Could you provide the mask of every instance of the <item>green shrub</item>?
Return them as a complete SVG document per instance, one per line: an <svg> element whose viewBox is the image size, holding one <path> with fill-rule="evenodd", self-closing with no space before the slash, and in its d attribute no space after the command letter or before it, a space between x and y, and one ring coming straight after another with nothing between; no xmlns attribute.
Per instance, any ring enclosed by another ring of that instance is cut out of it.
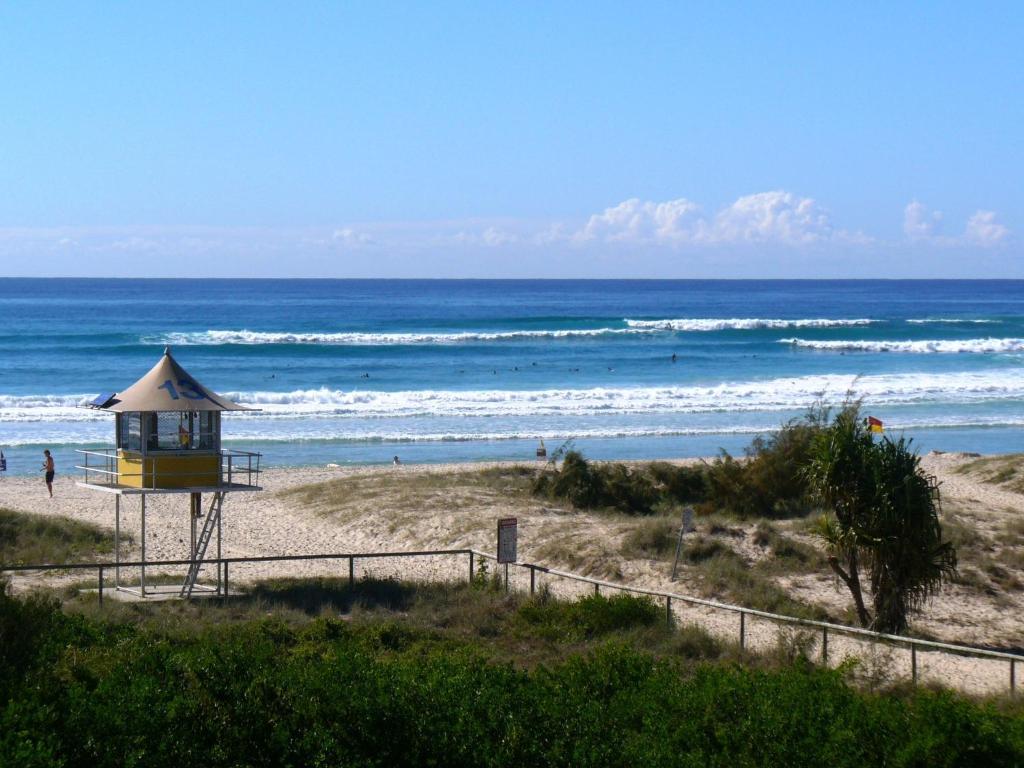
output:
<svg viewBox="0 0 1024 768"><path fill-rule="evenodd" d="M580 452L572 450L565 454L560 470L540 474L533 482L533 494L569 502L572 506L582 509L610 508L629 514L647 515L653 512L654 505L660 500L661 496L651 479L642 471L631 469L620 463L604 464L593 464L587 461Z"/></svg>
<svg viewBox="0 0 1024 768"><path fill-rule="evenodd" d="M516 614L515 623L523 631L550 639L575 641L594 638L616 632L654 625L663 618L660 609L648 598L622 594L609 597L594 595L572 602L559 601L543 598L533 599L520 606Z"/></svg>
<svg viewBox="0 0 1024 768"><path fill-rule="evenodd" d="M698 503L705 500L707 495L707 471L705 465L687 466L679 466L663 462L653 462L646 467L645 471L655 485L660 489L662 500L683 504Z"/></svg>
<svg viewBox="0 0 1024 768"><path fill-rule="evenodd" d="M814 439L828 425L828 410L816 407L803 417L787 422L776 432L767 437L756 436L747 450L745 461L738 461L725 451L709 466L706 476L706 504L713 509L719 509L744 518L786 518L805 515L812 510L814 503L804 472L810 458Z"/></svg>
<svg viewBox="0 0 1024 768"><path fill-rule="evenodd" d="M198 633L167 635L153 629L68 623L51 604L4 598L0 614L8 623L38 613L37 643L19 646L34 660L0 695L0 766L211 766L474 766L743 765L830 766L1019 765L1024 757L1024 719L947 693L911 690L898 697L861 692L847 683L842 673L805 664L758 672L732 663L687 665L680 659L659 660L618 643L607 643L588 654L529 670L491 661L472 643L449 645L394 622L356 626L336 619L318 619L299 629L273 619L212 626ZM659 619L660 611L632 597L582 600L575 616L594 632L641 626ZM680 652L704 657L717 651L713 643L686 633Z"/></svg>
<svg viewBox="0 0 1024 768"><path fill-rule="evenodd" d="M697 505L704 513L719 510L744 518L762 517L785 518L806 515L814 506L804 472L815 436L827 427L829 412L825 407L814 407L805 416L785 422L777 432L765 437L755 437L745 452L745 460L739 461L723 450L711 464L676 466L663 461L632 467L619 463L590 464L577 450L567 450L560 469L543 472L534 479L532 490L535 495L566 501L579 509L612 509L632 515L649 515L658 507L687 504Z"/></svg>

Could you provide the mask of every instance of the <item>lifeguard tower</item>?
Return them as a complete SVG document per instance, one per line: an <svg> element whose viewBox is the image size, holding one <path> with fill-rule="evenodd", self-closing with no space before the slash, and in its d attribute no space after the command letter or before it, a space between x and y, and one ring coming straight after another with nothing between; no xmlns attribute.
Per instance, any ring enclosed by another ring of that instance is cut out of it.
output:
<svg viewBox="0 0 1024 768"><path fill-rule="evenodd" d="M120 538L122 497L139 496L141 527L141 566L138 586L122 584L119 564L115 569L115 589L142 597L174 595L190 598L195 591L226 595L226 582L221 564L217 564L215 585L198 582L210 542L216 532L216 558L221 556L222 511L226 494L233 491L259 492L260 454L221 448L221 412L253 410L232 402L207 389L179 365L168 348L153 368L133 385L120 392L100 395L87 407L115 414L115 447L97 450L80 450L85 462L77 467L85 474L79 486L112 494L115 502L115 563L120 563ZM189 568L180 587L146 584L146 499L150 494L189 494ZM213 494L208 511L203 515L203 493Z"/></svg>

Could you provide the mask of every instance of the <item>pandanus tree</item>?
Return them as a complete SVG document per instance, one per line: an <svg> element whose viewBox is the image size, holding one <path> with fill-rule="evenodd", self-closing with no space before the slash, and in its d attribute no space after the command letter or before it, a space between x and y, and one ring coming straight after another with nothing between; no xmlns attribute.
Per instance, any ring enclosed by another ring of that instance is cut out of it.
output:
<svg viewBox="0 0 1024 768"><path fill-rule="evenodd" d="M906 630L909 614L923 607L925 601L956 573L956 554L950 542L943 540L939 519L940 501L936 480L922 469L919 457L904 438L875 440L860 419L858 403L846 404L831 424L816 437L806 475L823 504L833 511L819 521L819 532L830 550L830 566L850 591L861 625L879 631L899 634ZM861 580L862 569L868 574L873 612L866 607Z"/></svg>

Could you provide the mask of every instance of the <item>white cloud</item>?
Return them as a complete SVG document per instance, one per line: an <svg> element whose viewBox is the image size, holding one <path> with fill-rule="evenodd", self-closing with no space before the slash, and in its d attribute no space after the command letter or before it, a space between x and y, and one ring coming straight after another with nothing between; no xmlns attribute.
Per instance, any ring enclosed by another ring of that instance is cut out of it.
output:
<svg viewBox="0 0 1024 768"><path fill-rule="evenodd" d="M716 243L734 243L738 242L802 244L831 239L834 233L833 228L825 211L812 198L800 198L788 192L779 190L743 196L716 216L710 240Z"/></svg>
<svg viewBox="0 0 1024 768"><path fill-rule="evenodd" d="M903 229L906 236L913 241L930 239L938 233L942 218L942 213L938 211L931 211L923 204L914 200L905 207Z"/></svg>
<svg viewBox="0 0 1024 768"><path fill-rule="evenodd" d="M703 225L699 206L684 198L658 203L632 198L591 216L585 226L573 238L579 242L598 240L609 242L656 243L686 242L695 239Z"/></svg>
<svg viewBox="0 0 1024 768"><path fill-rule="evenodd" d="M956 236L945 236L941 234L940 226L943 218L942 212L930 210L927 206L915 200L908 204L904 210L904 234L913 242L938 246L955 247L970 246L993 247L1002 243L1010 236L1010 229L996 221L996 213L992 211L978 210L968 220L963 234Z"/></svg>
<svg viewBox="0 0 1024 768"><path fill-rule="evenodd" d="M599 241L611 243L650 244L697 244L720 245L751 243L807 244L846 236L833 228L826 212L812 198L802 198L788 192L778 190L744 196L720 211L711 219L702 214L700 205L683 198L663 202L643 201L633 198L591 216L584 227L572 237L576 242Z"/></svg>
<svg viewBox="0 0 1024 768"><path fill-rule="evenodd" d="M485 245L492 246L499 246L517 242L518 238L515 234L501 230L493 226L485 229L481 236L482 241Z"/></svg>
<svg viewBox="0 0 1024 768"><path fill-rule="evenodd" d="M439 239L435 237L435 242L439 245L444 245L448 242L453 242L458 245L467 246L478 246L497 247L517 243L520 239L517 234L494 226L488 226L482 230L472 229L462 229L448 237L442 235Z"/></svg>
<svg viewBox="0 0 1024 768"><path fill-rule="evenodd" d="M991 211L979 210L968 220L964 237L969 241L975 244L987 247L995 246L1006 240L1009 235L1009 228L995 221L996 213Z"/></svg>
<svg viewBox="0 0 1024 768"><path fill-rule="evenodd" d="M374 241L370 236L363 232L358 231L350 227L343 228L334 230L331 236L331 240L333 243L347 247L356 247L370 244Z"/></svg>

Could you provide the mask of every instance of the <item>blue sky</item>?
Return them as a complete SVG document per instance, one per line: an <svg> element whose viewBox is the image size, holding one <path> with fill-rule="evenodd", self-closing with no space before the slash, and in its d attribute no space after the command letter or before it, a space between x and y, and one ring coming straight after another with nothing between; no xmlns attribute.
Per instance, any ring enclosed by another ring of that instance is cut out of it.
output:
<svg viewBox="0 0 1024 768"><path fill-rule="evenodd" d="M1018 3L535 3L7 3L0 12L0 274L496 277L1023 277L1024 4Z"/></svg>

